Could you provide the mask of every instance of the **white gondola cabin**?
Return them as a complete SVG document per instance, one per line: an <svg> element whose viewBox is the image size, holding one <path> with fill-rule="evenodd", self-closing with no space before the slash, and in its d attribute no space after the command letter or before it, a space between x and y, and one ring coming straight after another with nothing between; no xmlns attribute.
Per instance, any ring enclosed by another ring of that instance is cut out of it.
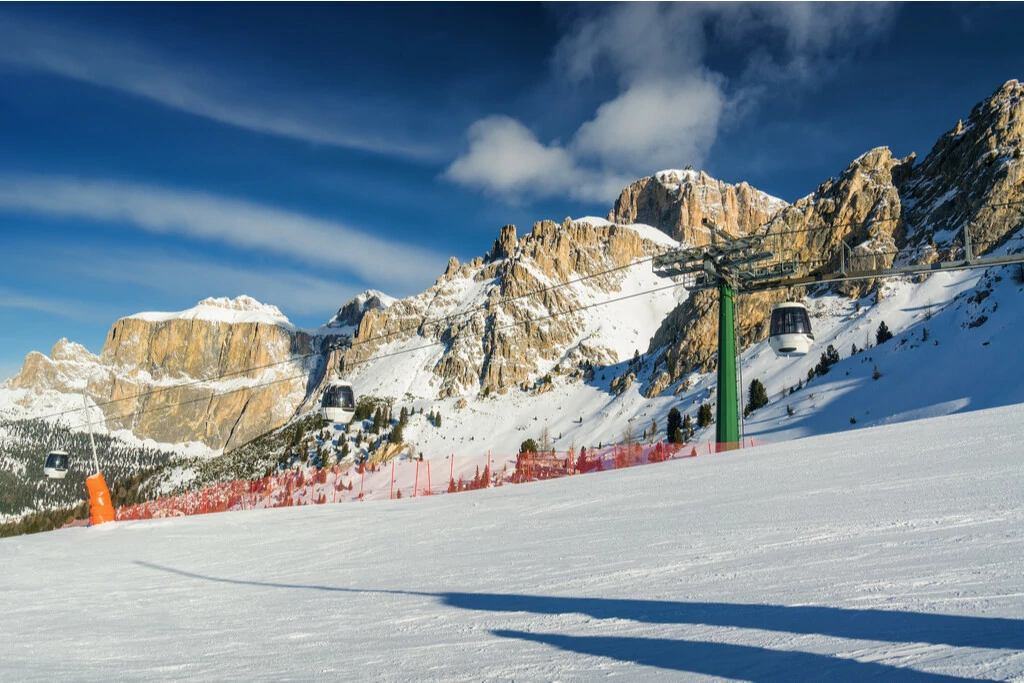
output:
<svg viewBox="0 0 1024 683"><path fill-rule="evenodd" d="M806 355L811 349L814 339L808 314L806 308L803 304L795 302L787 302L776 305L772 311L770 323L770 337L769 342L772 349L777 355L782 357Z"/></svg>
<svg viewBox="0 0 1024 683"><path fill-rule="evenodd" d="M69 457L68 453L61 451L50 451L46 457L43 470L44 475L48 478L53 479L64 479L68 471Z"/></svg>
<svg viewBox="0 0 1024 683"><path fill-rule="evenodd" d="M334 424L346 425L351 422L355 414L356 404L354 391L351 383L338 379L332 379L322 395L321 408L324 418Z"/></svg>

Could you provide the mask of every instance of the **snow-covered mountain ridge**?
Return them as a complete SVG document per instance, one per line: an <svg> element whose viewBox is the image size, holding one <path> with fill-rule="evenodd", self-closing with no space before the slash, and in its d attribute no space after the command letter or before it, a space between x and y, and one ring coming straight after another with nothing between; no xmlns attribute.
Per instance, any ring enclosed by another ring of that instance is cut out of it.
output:
<svg viewBox="0 0 1024 683"><path fill-rule="evenodd" d="M138 319L150 322L164 322L170 320L200 320L232 324L260 322L279 325L287 328L296 329L276 306L261 303L251 297L243 295L232 299L226 297L216 298L211 297L201 301L194 307L185 311L169 313L153 312L134 313L130 318Z"/></svg>

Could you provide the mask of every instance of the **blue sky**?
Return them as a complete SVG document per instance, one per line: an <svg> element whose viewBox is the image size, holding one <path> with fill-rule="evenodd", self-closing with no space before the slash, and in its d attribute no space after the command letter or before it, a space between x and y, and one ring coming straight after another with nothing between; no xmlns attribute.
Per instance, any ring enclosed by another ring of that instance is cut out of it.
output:
<svg viewBox="0 0 1024 683"><path fill-rule="evenodd" d="M98 353L113 320L143 310L184 310L206 296L250 295L277 306L297 324L313 327L327 320L350 297L370 287L401 297L424 290L442 271L451 254L464 261L487 252L503 223L515 223L523 234L538 219L605 214L624 184L655 171L692 165L728 182L746 182L790 201L808 193L867 149L888 144L896 154L927 153L936 139L1006 80L1024 76L1023 8L984 4L547 5L533 4L300 5L284 4L162 5L146 4L0 5L0 379L14 374L25 354L68 336Z"/></svg>

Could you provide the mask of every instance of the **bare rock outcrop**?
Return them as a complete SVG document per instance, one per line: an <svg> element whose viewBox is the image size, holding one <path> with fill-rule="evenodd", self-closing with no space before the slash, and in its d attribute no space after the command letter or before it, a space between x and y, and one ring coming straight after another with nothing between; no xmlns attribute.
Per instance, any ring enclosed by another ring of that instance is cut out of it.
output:
<svg viewBox="0 0 1024 683"><path fill-rule="evenodd" d="M558 363L565 367L583 367L588 364L616 362L617 358L609 349L580 340L583 319L576 309L596 293L617 292L625 276L621 271L607 272L663 250L666 246L641 236L637 231L623 226L566 220L559 224L549 220L536 223L531 232L518 239L514 226L504 226L487 263L480 258L463 265L453 258L442 276L424 293L397 302L386 310L369 312L363 319L349 349L342 358L343 368L358 375L362 365L388 348L406 348L410 344L423 345L425 341L444 348L429 368L440 397L456 396L468 391L503 393L536 375L540 366ZM571 280L579 281L567 286L562 285Z"/></svg>

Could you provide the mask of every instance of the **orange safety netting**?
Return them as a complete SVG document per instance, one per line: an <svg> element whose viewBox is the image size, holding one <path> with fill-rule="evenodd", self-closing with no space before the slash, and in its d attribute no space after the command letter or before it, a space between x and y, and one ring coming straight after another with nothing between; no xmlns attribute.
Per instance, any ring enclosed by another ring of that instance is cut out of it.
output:
<svg viewBox="0 0 1024 683"><path fill-rule="evenodd" d="M751 439L744 444L672 444L664 443L624 445L616 444L598 449L539 453L522 453L511 456L447 456L442 460L394 460L386 464L364 464L311 471L286 471L251 481L234 481L210 485L200 490L116 509L116 520L133 520L318 504L409 498L501 486L650 464L717 453L756 445Z"/></svg>

